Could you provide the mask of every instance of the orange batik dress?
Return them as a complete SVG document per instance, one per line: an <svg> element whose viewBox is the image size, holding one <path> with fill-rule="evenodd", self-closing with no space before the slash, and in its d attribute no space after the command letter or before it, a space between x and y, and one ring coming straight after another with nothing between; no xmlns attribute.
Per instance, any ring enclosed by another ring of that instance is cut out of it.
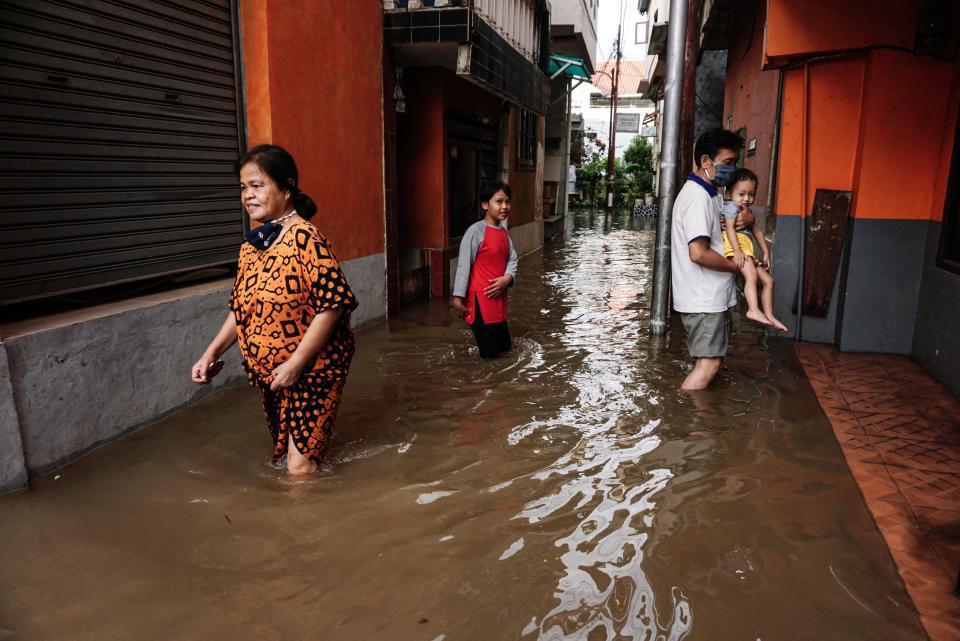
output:
<svg viewBox="0 0 960 641"><path fill-rule="evenodd" d="M350 313L358 304L326 239L310 222L295 222L278 241L265 250L260 250L247 243L242 246L230 307L236 318L239 345L250 382L259 388L266 418L275 443L274 460L279 460L287 451L288 435L299 450L311 460L319 462L328 443L355 347L354 337L350 325ZM314 318L321 311L343 307L344 311L325 346L305 368L293 387L272 392L269 388L273 370L293 354Z"/></svg>

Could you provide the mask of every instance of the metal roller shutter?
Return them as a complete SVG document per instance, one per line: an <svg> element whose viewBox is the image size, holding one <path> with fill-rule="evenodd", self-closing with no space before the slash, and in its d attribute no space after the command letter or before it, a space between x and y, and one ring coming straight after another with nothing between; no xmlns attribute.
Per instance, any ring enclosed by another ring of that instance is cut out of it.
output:
<svg viewBox="0 0 960 641"><path fill-rule="evenodd" d="M244 225L232 165L242 144L235 54L234 3L228 0L0 0L0 302L7 303L235 261Z"/></svg>

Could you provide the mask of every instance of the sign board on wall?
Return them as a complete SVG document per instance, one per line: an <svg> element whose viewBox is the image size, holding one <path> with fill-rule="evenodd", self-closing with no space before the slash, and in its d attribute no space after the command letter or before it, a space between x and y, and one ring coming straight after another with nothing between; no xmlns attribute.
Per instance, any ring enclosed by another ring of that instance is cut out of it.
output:
<svg viewBox="0 0 960 641"><path fill-rule="evenodd" d="M641 114L617 114L616 123L616 131L620 132L639 133L640 127Z"/></svg>
<svg viewBox="0 0 960 641"><path fill-rule="evenodd" d="M657 135L657 128L653 126L643 126L640 132L640 136L647 138L655 138Z"/></svg>

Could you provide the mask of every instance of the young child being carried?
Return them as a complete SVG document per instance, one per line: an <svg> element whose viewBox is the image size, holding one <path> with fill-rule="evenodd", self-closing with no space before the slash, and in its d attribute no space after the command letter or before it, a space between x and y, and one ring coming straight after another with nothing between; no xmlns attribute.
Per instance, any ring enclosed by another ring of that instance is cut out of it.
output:
<svg viewBox="0 0 960 641"><path fill-rule="evenodd" d="M744 294L748 305L747 318L763 325L773 327L782 332L788 331L787 327L775 317L773 311L774 289L774 278L769 272L771 265L771 257L769 247L762 231L756 223L750 229L763 255L762 261L756 260L753 242L748 234L735 231L735 220L739 210L749 210L755 199L758 182L757 176L750 170L741 167L736 173L732 184L726 192L729 199L725 202L721 212L721 224L723 228L724 254L728 259L732 259L745 279ZM764 286L758 305L758 279ZM735 238L737 243L731 243L730 238Z"/></svg>

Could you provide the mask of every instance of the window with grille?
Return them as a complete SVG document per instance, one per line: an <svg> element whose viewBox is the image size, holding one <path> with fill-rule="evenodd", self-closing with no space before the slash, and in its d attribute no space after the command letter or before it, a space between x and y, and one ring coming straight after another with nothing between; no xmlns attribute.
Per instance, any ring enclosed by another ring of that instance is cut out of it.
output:
<svg viewBox="0 0 960 641"><path fill-rule="evenodd" d="M518 111L517 132L517 163L519 167L531 167L535 166L536 160L537 138L538 130L538 118L535 113L524 110Z"/></svg>

